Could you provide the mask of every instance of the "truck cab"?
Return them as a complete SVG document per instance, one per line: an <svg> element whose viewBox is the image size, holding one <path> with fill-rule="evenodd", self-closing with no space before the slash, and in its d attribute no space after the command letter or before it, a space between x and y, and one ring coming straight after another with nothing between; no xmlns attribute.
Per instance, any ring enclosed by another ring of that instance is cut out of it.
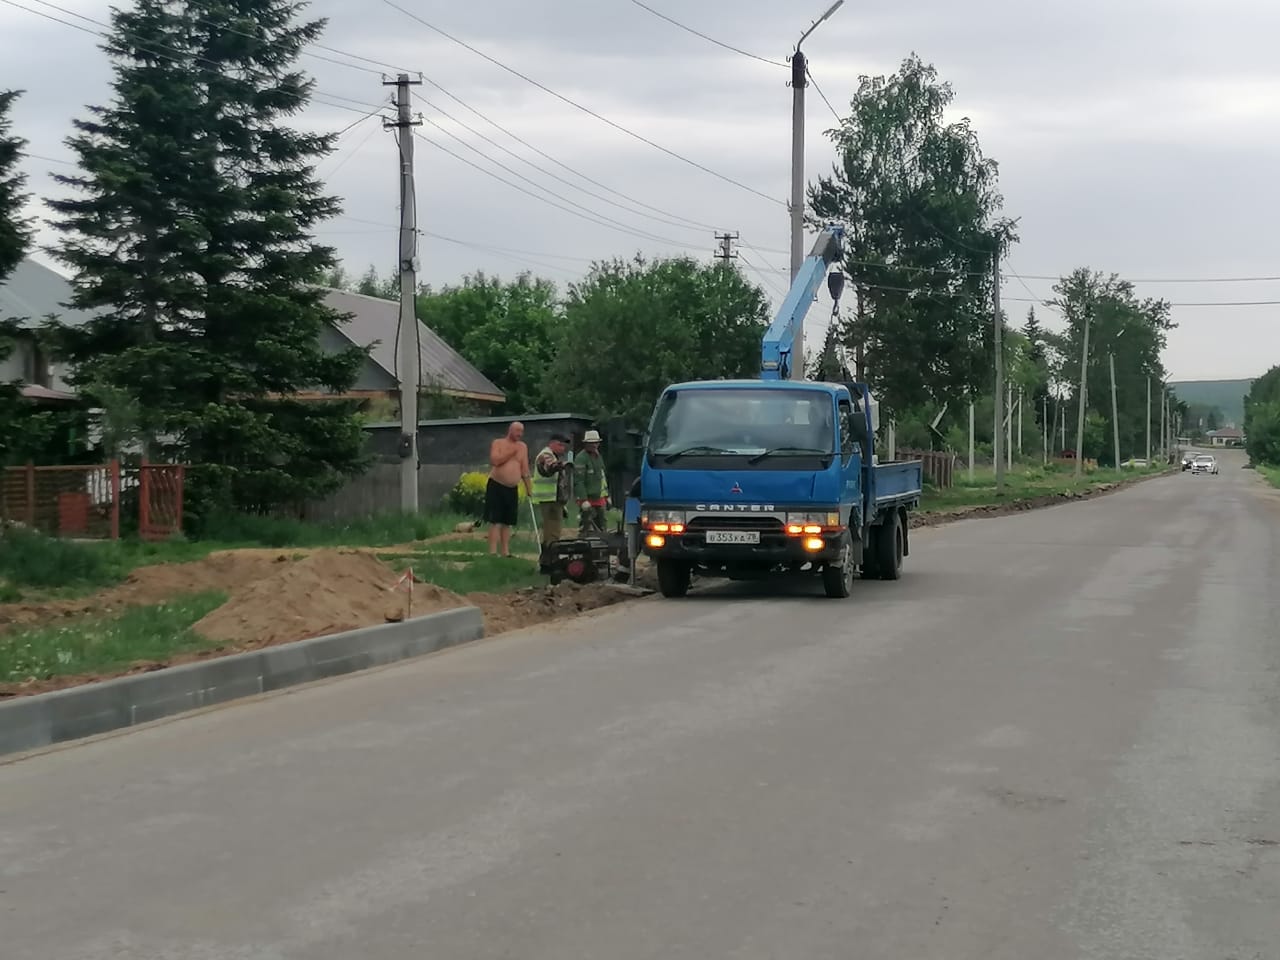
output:
<svg viewBox="0 0 1280 960"><path fill-rule="evenodd" d="M783 573L821 575L828 596L847 597L856 567L868 567L889 549L885 566L895 580L907 550L906 511L919 501L920 464L877 464L873 445L879 415L870 392L863 384L775 380L725 380L673 384L663 392L651 421L641 471L641 533L643 550L656 564L663 595L679 596L687 592L693 573L737 579L756 579ZM890 547L876 547L877 530L889 528Z"/></svg>

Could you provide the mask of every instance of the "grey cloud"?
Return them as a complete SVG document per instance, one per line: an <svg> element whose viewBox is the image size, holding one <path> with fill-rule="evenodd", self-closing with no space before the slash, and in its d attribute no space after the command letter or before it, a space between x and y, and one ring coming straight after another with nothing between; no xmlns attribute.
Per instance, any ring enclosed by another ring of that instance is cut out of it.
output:
<svg viewBox="0 0 1280 960"><path fill-rule="evenodd" d="M1280 201L1273 173L1280 148L1280 75L1272 48L1280 30L1280 7L1269 0L1076 0L885 3L851 0L806 45L818 82L838 108L847 102L861 74L889 71L915 50L957 88L956 114L972 116L986 152L1000 162L1008 213L1021 217L1022 242L1011 257L1018 271L1057 273L1085 264L1134 276L1272 274L1280 245L1263 212ZM471 4L396 0L534 78L735 179L782 199L788 187L790 94L786 71L741 58L663 23L625 0L494 0ZM786 210L723 183L616 132L425 29L376 0L318 0L310 13L330 18L325 43L425 73L547 152L648 203L741 233L755 247L787 248ZM680 244L649 242L581 221L504 185L420 143L420 219L425 229L481 245L535 251L558 271L536 267L562 284L582 272L587 258L686 250L706 256L713 238L706 232L657 224L576 193L476 141L480 149L592 209ZM91 36L0 6L0 32L6 52L0 83L30 89L16 120L36 152L61 157L71 117L108 96L108 72ZM1280 332L1270 308L1179 309L1167 363L1180 376L1250 375L1280 358ZM826 0L646 0L673 17L760 55L779 59ZM396 223L395 153L388 135L364 125L347 134L325 166L350 218ZM477 268L511 275L522 265L502 255L423 238L424 278L438 286ZM393 261L395 233L347 219L333 222L324 233L355 271ZM379 77L310 59L320 90L371 103L387 96ZM1142 291L1179 300L1280 299L1280 284L1153 286ZM808 112L808 176L827 173L834 158L822 131L833 122L828 109L812 94ZM437 92L423 86L422 95L519 152L525 151ZM316 104L307 120L336 130L358 115ZM767 270L786 267L786 256L742 250L747 260ZM107 14L102 0L60 0L100 19ZM47 191L47 164L31 161L33 189ZM484 167L485 162L428 127L423 132ZM1005 290L1009 297L1029 297L1016 280ZM1050 283L1032 280L1036 296L1047 296ZM1010 312L1020 317L1027 305L1011 301Z"/></svg>

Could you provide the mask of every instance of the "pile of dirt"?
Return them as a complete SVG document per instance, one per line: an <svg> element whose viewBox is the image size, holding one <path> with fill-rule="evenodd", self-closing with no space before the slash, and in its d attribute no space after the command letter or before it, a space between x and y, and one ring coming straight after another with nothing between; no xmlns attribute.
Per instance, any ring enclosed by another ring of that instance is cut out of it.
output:
<svg viewBox="0 0 1280 960"><path fill-rule="evenodd" d="M405 619L408 594L403 589L393 590L398 577L384 564L365 551L322 550L277 568L270 575L234 591L228 602L199 621L194 631L212 640L234 644L237 649L252 649ZM414 583L410 613L415 616L466 605L459 596L430 584Z"/></svg>
<svg viewBox="0 0 1280 960"><path fill-rule="evenodd" d="M11 626L43 624L88 616L109 616L132 606L159 604L178 595L212 591L231 593L247 585L263 580L292 562L293 556L288 551L229 551L214 553L198 561L179 564L161 564L137 568L119 585L82 598L0 605L0 632Z"/></svg>
<svg viewBox="0 0 1280 960"><path fill-rule="evenodd" d="M465 602L480 608L484 617L486 637L580 614L610 606L633 598L630 594L602 584L582 585L566 581L556 586L534 587L503 595L483 594L469 594Z"/></svg>

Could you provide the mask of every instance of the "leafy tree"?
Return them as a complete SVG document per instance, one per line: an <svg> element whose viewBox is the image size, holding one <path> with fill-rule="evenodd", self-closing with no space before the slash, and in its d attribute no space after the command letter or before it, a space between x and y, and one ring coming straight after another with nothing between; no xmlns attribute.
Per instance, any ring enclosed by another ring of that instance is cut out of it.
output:
<svg viewBox="0 0 1280 960"><path fill-rule="evenodd" d="M129 9L113 9L106 49L115 70L113 101L77 121L69 145L79 158L80 173L57 178L79 196L52 202L65 241L51 252L74 270L75 306L101 313L82 328L57 327L61 350L77 367L77 383L119 388L135 398L143 415L142 431L193 465L190 500L196 513L216 507L266 508L327 492L364 463L353 405L341 403L298 404L285 398L304 390L347 387L356 375L363 351L326 354L318 338L325 325L344 321L325 306L313 280L335 266L332 250L313 242L313 227L340 211L314 176L314 163L332 149L333 136L299 132L285 125L307 103L313 83L294 67L302 49L320 35L323 21L298 22L299 6L286 0L141 0Z"/></svg>
<svg viewBox="0 0 1280 960"><path fill-rule="evenodd" d="M353 282L343 266L339 264L322 273L320 283L330 289L345 291L350 291L353 286Z"/></svg>
<svg viewBox="0 0 1280 960"><path fill-rule="evenodd" d="M846 342L860 358L865 349L865 375L890 410L967 396L991 379L991 296L993 255L1016 240L1012 222L999 216L1002 205L995 162L985 157L968 119L947 123L945 113L955 97L950 85L939 81L936 70L913 55L890 77L863 77L847 116L831 134L839 157L832 174L810 188L809 197L814 222L839 221L850 229L845 266L857 303L856 315L845 327Z"/></svg>
<svg viewBox="0 0 1280 960"><path fill-rule="evenodd" d="M1068 324L1062 343L1072 397L1079 401L1079 368L1085 322L1089 322L1090 350L1087 366L1086 408L1096 412L1111 426L1111 405L1109 356L1115 356L1121 458L1145 450L1147 381L1157 384L1165 378L1161 355L1167 341L1167 332L1174 328L1167 301L1137 298L1132 285L1113 274L1107 276L1082 268L1061 279L1055 287L1055 298L1049 302L1066 316ZM1153 396L1151 408L1153 441L1158 434L1159 408ZM1109 462L1115 458L1110 443L1100 453L1100 461Z"/></svg>
<svg viewBox="0 0 1280 960"><path fill-rule="evenodd" d="M380 277L374 267L370 266L355 285L355 292L365 296L377 297L383 299L399 299L399 281L398 274L392 270L385 279Z"/></svg>
<svg viewBox="0 0 1280 960"><path fill-rule="evenodd" d="M1247 452L1254 463L1280 465L1280 366L1274 366L1261 377L1254 381L1245 399L1245 411L1244 426Z"/></svg>
<svg viewBox="0 0 1280 960"><path fill-rule="evenodd" d="M634 425L646 424L662 388L686 380L759 375L760 338L770 319L766 296L732 267L721 263L706 267L687 257L649 262L639 258L597 264L585 280L570 286L556 340L557 349L544 381L544 395L556 406L603 417L621 416Z"/></svg>
<svg viewBox="0 0 1280 960"><path fill-rule="evenodd" d="M554 333L560 315L554 283L524 274L509 283L478 273L465 277L461 285L420 293L416 299L418 318L506 393L505 410L516 414L534 412L541 407L546 371L555 350Z"/></svg>

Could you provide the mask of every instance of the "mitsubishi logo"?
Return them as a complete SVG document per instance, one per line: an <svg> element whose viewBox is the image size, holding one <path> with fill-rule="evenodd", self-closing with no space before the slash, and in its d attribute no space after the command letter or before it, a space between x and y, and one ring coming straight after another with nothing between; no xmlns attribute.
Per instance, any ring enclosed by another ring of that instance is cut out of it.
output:
<svg viewBox="0 0 1280 960"><path fill-rule="evenodd" d="M731 494L741 494L742 490L738 482L735 481L730 491Z"/></svg>

